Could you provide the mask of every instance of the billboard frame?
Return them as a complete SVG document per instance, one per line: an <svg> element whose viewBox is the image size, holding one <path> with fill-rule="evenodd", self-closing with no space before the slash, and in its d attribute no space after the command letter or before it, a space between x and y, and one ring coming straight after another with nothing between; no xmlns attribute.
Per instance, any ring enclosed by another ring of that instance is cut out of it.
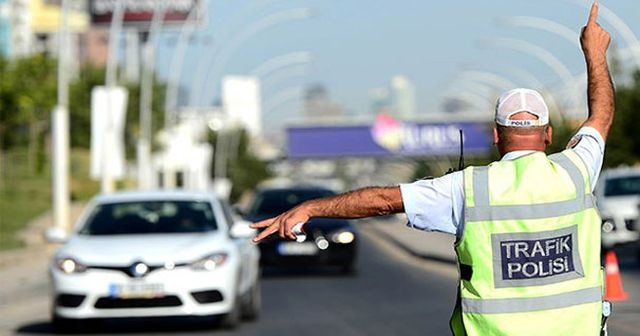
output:
<svg viewBox="0 0 640 336"><path fill-rule="evenodd" d="M186 25L192 25L198 27L205 25L207 18L206 0L90 0L88 9L91 23L96 26L110 26L113 14L119 1L123 2L125 7L123 15L122 25L126 28L133 28L140 32L149 32L154 12L158 2L161 5L156 8L165 7L165 12L162 19L163 30L168 30L173 29L177 30L181 29ZM197 12L191 20L187 22L190 12L194 7Z"/></svg>

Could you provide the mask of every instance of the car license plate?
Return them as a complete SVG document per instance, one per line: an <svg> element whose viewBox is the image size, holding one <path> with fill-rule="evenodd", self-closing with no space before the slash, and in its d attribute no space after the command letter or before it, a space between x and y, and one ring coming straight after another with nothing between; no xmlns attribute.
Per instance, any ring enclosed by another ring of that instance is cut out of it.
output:
<svg viewBox="0 0 640 336"><path fill-rule="evenodd" d="M284 255L314 255L318 253L318 249L314 242L309 242L302 243L292 242L283 242L278 245L278 250L279 254Z"/></svg>
<svg viewBox="0 0 640 336"><path fill-rule="evenodd" d="M109 297L125 298L149 298L160 297L164 296L164 287L162 284L141 282L131 282L133 283L121 284L111 284L109 287Z"/></svg>

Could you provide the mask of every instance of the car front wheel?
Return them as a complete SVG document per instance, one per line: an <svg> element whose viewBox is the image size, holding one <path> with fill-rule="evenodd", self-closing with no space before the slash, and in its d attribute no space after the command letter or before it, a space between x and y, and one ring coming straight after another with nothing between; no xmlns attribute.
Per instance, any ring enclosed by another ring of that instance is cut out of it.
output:
<svg viewBox="0 0 640 336"><path fill-rule="evenodd" d="M245 295L245 299L243 300L242 311L242 317L246 320L253 320L257 319L260 313L261 307L261 289L260 285L257 280L250 289Z"/></svg>
<svg viewBox="0 0 640 336"><path fill-rule="evenodd" d="M220 321L220 326L221 328L230 330L234 329L239 325L241 318L241 304L240 297L236 297L236 298L229 312L223 315Z"/></svg>

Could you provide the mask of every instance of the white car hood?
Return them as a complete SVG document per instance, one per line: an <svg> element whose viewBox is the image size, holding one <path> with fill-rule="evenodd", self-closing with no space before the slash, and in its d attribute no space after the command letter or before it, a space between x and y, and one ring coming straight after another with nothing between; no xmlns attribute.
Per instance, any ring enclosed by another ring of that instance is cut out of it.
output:
<svg viewBox="0 0 640 336"><path fill-rule="evenodd" d="M71 257L86 265L105 266L126 266L136 261L141 261L150 265L161 265L168 261L176 263L192 262L215 252L225 252L230 253L233 246L221 232L216 233L136 235L88 236L76 235L55 254L59 257Z"/></svg>

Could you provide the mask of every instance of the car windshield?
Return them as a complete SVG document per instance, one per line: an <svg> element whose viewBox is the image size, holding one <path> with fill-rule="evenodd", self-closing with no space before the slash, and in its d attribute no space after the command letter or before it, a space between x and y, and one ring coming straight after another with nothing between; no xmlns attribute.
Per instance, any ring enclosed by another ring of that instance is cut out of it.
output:
<svg viewBox="0 0 640 336"><path fill-rule="evenodd" d="M335 193L329 190L323 189L277 189L273 190L264 190L258 194L249 212L252 216L269 216L276 215L288 210L297 205L307 200L334 195Z"/></svg>
<svg viewBox="0 0 640 336"><path fill-rule="evenodd" d="M217 229L215 218L211 206L208 202L184 201L142 201L134 202L103 204L96 206L79 232L83 235L104 235L182 233L197 233L213 231Z"/></svg>
<svg viewBox="0 0 640 336"><path fill-rule="evenodd" d="M617 196L636 195L640 195L640 176L625 176L623 177L610 178L606 180L604 195L607 196Z"/></svg>

